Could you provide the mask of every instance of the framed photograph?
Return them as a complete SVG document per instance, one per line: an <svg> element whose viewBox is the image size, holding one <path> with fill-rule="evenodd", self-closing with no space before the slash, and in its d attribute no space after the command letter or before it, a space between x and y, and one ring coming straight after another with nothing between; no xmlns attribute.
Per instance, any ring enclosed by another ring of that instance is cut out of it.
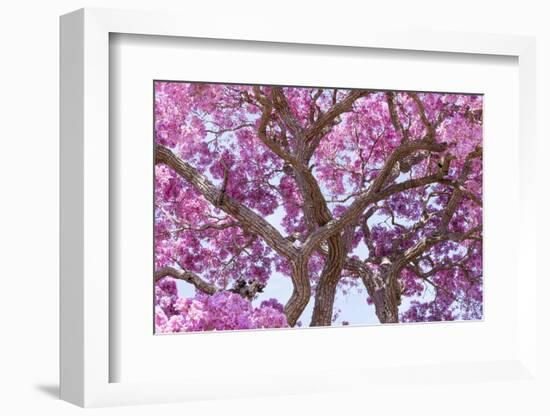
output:
<svg viewBox="0 0 550 416"><path fill-rule="evenodd" d="M472 388L498 399L502 386L530 394L543 386L537 370L536 353L536 312L537 272L529 254L536 248L533 187L535 94L535 46L532 38L501 35L407 32L352 28L329 35L319 28L281 28L267 21L240 35L227 20L209 27L174 14L85 9L61 17L61 398L84 407L284 394L319 393L369 394L381 409L389 389L406 393L438 384L440 402ZM521 225L512 229L507 224L511 216Z"/></svg>
<svg viewBox="0 0 550 416"><path fill-rule="evenodd" d="M228 84L155 80L154 85L155 170L154 179L155 333L335 326L352 324L478 320L483 319L482 216L483 95L474 94Z"/></svg>

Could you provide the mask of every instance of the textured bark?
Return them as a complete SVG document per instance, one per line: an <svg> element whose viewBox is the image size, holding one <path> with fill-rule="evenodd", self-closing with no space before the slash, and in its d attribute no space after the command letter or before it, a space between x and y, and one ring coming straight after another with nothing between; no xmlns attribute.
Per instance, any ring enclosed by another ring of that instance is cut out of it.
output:
<svg viewBox="0 0 550 416"><path fill-rule="evenodd" d="M351 111L355 102L359 99L366 96L372 92L368 90L353 90L343 99L339 102L334 104L327 112L320 114L318 118L304 133L304 148L303 157L306 162L308 162L314 153L323 138L337 122L339 116L344 113Z"/></svg>
<svg viewBox="0 0 550 416"><path fill-rule="evenodd" d="M401 159L415 152L423 150L437 152L441 152L446 149L446 145L425 140L404 143L392 152L379 174L367 191L356 197L354 201L338 219L330 221L309 235L304 244L303 251L305 254L313 252L320 243L326 240L333 235L343 230L343 228L357 220L368 206L386 198L393 194L441 180L444 176L442 173L421 178L407 181L384 188L388 178L390 176L395 164Z"/></svg>
<svg viewBox="0 0 550 416"><path fill-rule="evenodd" d="M365 273L363 268L358 271L366 289L374 305L376 315L381 323L398 323L398 309L401 302L401 295L398 280L399 270L389 263L382 265L378 268Z"/></svg>
<svg viewBox="0 0 550 416"><path fill-rule="evenodd" d="M399 323L399 316L398 309L400 302L400 295L394 290L388 288L384 288L377 292L376 293L373 299L375 308L375 312L380 322L384 324L387 323Z"/></svg>
<svg viewBox="0 0 550 416"><path fill-rule="evenodd" d="M200 291L207 294L211 295L217 292L218 290L215 286L210 284L202 279L197 275L189 271L184 270L180 270L170 267L167 267L160 269L154 273L154 283L161 279L165 277L172 277L172 278L185 281L193 285Z"/></svg>
<svg viewBox="0 0 550 416"><path fill-rule="evenodd" d="M293 292L284 309L288 324L293 328L295 325L309 301L311 294L311 289L308 272L307 264L307 260L300 258L292 262L292 270Z"/></svg>
<svg viewBox="0 0 550 416"><path fill-rule="evenodd" d="M395 92L387 92L386 95L390 117L393 126L396 131L400 133L404 142L408 140L408 132L403 126L399 119L399 118L395 104Z"/></svg>
<svg viewBox="0 0 550 416"><path fill-rule="evenodd" d="M248 231L256 235L261 236L266 243L277 252L287 258L293 258L297 256L298 252L292 244L280 234L278 230L262 217L247 207L236 201L228 195L224 195L223 201L219 201L220 190L213 185L207 178L202 175L193 167L179 158L170 149L158 144L155 147L155 162L164 164L170 167L186 180L207 200L211 203L217 206L240 223Z"/></svg>
<svg viewBox="0 0 550 416"><path fill-rule="evenodd" d="M328 253L323 270L320 277L316 290L315 300L312 318L311 322L311 326L326 326L331 325L333 309L337 286L341 276L346 255L345 249L342 238L340 234L337 234L328 239Z"/></svg>
<svg viewBox="0 0 550 416"><path fill-rule="evenodd" d="M201 277L194 273L187 270L170 267L165 267L158 270L154 273L154 281L155 283L166 277L170 277L179 280L185 281L193 285L199 291L206 294L211 295L223 290L203 280ZM263 291L264 285L256 281L247 282L243 281L238 281L232 289L229 289L229 291L240 295L246 299L251 300L259 293Z"/></svg>
<svg viewBox="0 0 550 416"><path fill-rule="evenodd" d="M323 326L331 324L333 307L337 285L341 277L344 261L346 255L345 246L340 232L333 235L327 240L328 246L328 253L326 261L317 285L314 308L311 322L311 326ZM310 171L296 171L297 182L304 199L304 213L307 223L311 224L310 229L314 226L323 226L333 219L327 204L317 183Z"/></svg>

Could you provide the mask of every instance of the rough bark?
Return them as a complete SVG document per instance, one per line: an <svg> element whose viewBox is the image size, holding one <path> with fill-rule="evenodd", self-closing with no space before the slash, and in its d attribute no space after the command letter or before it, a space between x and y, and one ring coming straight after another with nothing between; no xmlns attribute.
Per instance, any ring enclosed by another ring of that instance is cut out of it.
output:
<svg viewBox="0 0 550 416"><path fill-rule="evenodd" d="M291 263L292 269L293 292L284 309L288 324L292 327L294 327L309 301L311 294L311 289L308 272L307 263L307 259L299 258Z"/></svg>
<svg viewBox="0 0 550 416"><path fill-rule="evenodd" d="M155 283L166 277L170 277L174 279L185 281L191 284L199 291L206 294L211 295L223 290L207 282L195 273L182 269L178 269L171 267L165 267L158 270L154 273L154 281ZM238 294L247 299L251 300L259 293L263 292L264 285L256 281L247 282L245 281L237 281L234 287L228 290L229 291Z"/></svg>
<svg viewBox="0 0 550 416"><path fill-rule="evenodd" d="M395 164L402 158L421 150L425 150L435 152L440 152L446 149L446 145L425 140L404 143L392 152L382 169L368 190L359 195L347 209L338 219L332 220L309 235L304 244L303 250L306 254L314 251L319 244L340 231L345 227L358 219L369 205L375 203L388 197L395 193L436 182L442 179L445 176L441 173L407 181L397 184L385 187L388 177L390 176Z"/></svg>
<svg viewBox="0 0 550 416"><path fill-rule="evenodd" d="M155 147L155 162L165 164L171 168L190 183L204 198L222 210L235 219L248 231L263 238L266 243L278 253L287 258L292 258L296 257L298 253L295 247L286 239L280 234L278 230L262 217L247 207L236 201L228 195L225 195L221 202L219 200L220 190L213 185L207 178L202 175L193 167L179 158L170 149L158 144Z"/></svg>
<svg viewBox="0 0 550 416"><path fill-rule="evenodd" d="M311 326L326 326L331 325L336 289L341 276L344 265L346 254L344 244L340 234L337 234L328 239L328 254L316 289L315 300L311 323Z"/></svg>
<svg viewBox="0 0 550 416"><path fill-rule="evenodd" d="M196 274L186 270L179 270L172 267L165 267L158 270L154 273L154 283L165 277L171 277L175 279L186 281L196 287L200 291L207 294L211 295L217 292L219 290L214 286L205 281Z"/></svg>

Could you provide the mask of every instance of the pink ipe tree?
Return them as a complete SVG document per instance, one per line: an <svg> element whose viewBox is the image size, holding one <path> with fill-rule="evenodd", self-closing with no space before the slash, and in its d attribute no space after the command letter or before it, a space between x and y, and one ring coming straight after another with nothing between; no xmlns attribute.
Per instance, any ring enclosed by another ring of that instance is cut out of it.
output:
<svg viewBox="0 0 550 416"><path fill-rule="evenodd" d="M365 316L373 310L380 323L482 319L482 95L353 89L259 86L155 81L155 157L154 225L155 253L155 328L157 333L331 325L338 314L334 302L351 290L364 292ZM274 275L286 279L293 289L287 298L259 300L260 294L268 289ZM179 297L176 281L193 286L195 296ZM300 321L309 302L313 305L310 321Z"/></svg>

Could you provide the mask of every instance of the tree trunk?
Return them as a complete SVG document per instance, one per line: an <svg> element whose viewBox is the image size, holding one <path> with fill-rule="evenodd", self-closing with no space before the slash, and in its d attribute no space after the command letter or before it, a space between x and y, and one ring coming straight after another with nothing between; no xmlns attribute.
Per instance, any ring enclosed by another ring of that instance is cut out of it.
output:
<svg viewBox="0 0 550 416"><path fill-rule="evenodd" d="M339 233L328 239L328 255L326 259L324 267L317 286L313 313L311 322L311 326L330 326L332 322L333 307L335 299L336 289L342 273L346 252L341 234Z"/></svg>
<svg viewBox="0 0 550 416"><path fill-rule="evenodd" d="M375 312L378 318L381 323L398 323L398 308L399 304L395 295L387 288L383 288L378 290L372 298L375 308Z"/></svg>
<svg viewBox="0 0 550 416"><path fill-rule="evenodd" d="M371 299L375 307L375 311L380 323L398 323L399 315L399 306L401 302L401 292L398 281L398 277L400 269L396 266L384 265L369 276L362 276L363 282Z"/></svg>
<svg viewBox="0 0 550 416"><path fill-rule="evenodd" d="M311 289L308 272L307 263L304 259L300 258L292 262L292 270L293 292L290 298L285 306L284 310L289 326L294 327L295 325L309 301L311 294Z"/></svg>

